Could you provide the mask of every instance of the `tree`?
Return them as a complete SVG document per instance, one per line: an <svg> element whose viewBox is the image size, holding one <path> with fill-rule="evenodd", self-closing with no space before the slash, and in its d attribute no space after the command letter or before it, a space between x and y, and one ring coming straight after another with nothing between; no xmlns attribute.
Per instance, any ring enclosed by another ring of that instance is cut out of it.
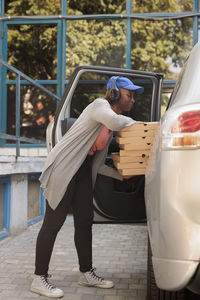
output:
<svg viewBox="0 0 200 300"><path fill-rule="evenodd" d="M132 48L131 61L133 69L145 70L163 73L172 78L174 76L170 66L171 64L174 68L181 67L188 53L192 46L192 18L185 18L176 20L133 20L132 31ZM103 65L119 67L125 67L126 47L126 24L125 20L92 20L88 21L84 20L67 21L67 49L66 54L67 70L67 78L71 74L75 67L86 64L93 65ZM10 28L8 38L8 59L10 63L34 78L41 79L55 79L57 71L56 69L57 59L57 27L50 25L24 25ZM69 0L67 3L67 11L69 15L113 13L126 13L126 0L104 0L94 1L86 0L82 1L76 0ZM15 0L8 4L7 15L57 15L61 13L61 0L54 0L52 6L52 0L44 1L46 0ZM133 12L141 13L150 12L167 12L192 11L193 0L133 0Z"/></svg>
<svg viewBox="0 0 200 300"><path fill-rule="evenodd" d="M165 78L176 78L176 73L182 65L189 51L192 48L193 22L192 18L186 18L173 20L167 19L163 20L132 19L132 41L131 64L132 68L136 70L142 70L161 73L165 74ZM66 70L67 79L77 66L82 65L96 65L120 67L125 67L126 51L126 20L116 20L108 19L104 20L67 20ZM8 37L8 62L26 74L35 79L56 79L57 73L57 29L56 25L48 24L42 25L21 25L9 26ZM6 3L6 14L11 16L28 15L57 15L61 14L61 0L8 0ZM126 14L126 0L101 0L97 1L85 0L69 0L67 3L67 11L68 15L102 14L111 14L115 13L122 14ZM193 0L132 0L134 13L192 11L193 7ZM23 112L22 123L33 123L40 127L45 113L37 110L36 98L43 103L38 107L44 107L48 114L42 126L47 124L55 108L55 102L52 107L52 101L47 98L40 95L36 96L35 90L28 87L23 94L26 95L28 90L32 96L30 100L33 110L29 115ZM14 102L10 96L8 108L13 108ZM7 77L12 78L13 75L9 73ZM13 93L12 86L9 93ZM12 126L13 120L10 124L10 129Z"/></svg>
<svg viewBox="0 0 200 300"><path fill-rule="evenodd" d="M190 18L183 18L185 19L169 20L171 19L159 20L137 20L133 21L132 59L132 66L137 69L164 73L169 78L175 78L176 76L170 68L170 65L175 68L182 67L184 61L192 47L193 26L193 20ZM142 1L134 0L134 4L138 13L145 12L169 12L192 11L193 6L192 1L162 0L151 1L145 0ZM143 10L142 3L145 7L145 11Z"/></svg>

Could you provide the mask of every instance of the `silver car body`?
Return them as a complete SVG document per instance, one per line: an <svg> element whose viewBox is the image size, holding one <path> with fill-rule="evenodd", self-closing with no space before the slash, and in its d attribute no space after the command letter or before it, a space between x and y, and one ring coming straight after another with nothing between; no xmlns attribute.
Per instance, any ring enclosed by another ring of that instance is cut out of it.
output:
<svg viewBox="0 0 200 300"><path fill-rule="evenodd" d="M165 290L179 290L183 288L188 284L195 272L200 262L200 130L193 127L200 125L200 42L193 49L186 62L181 72L173 93L169 108L161 119L156 138L148 163L146 175L145 194L145 200L147 215L147 220L150 242L153 256L152 258L155 277L158 287ZM183 128L184 118L188 121L185 133Z"/></svg>

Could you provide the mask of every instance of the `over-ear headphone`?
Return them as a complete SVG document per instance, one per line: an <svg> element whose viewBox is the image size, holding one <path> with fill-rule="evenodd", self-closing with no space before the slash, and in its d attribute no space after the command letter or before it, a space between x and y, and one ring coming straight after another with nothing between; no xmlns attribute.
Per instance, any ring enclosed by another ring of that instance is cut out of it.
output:
<svg viewBox="0 0 200 300"><path fill-rule="evenodd" d="M121 96L120 91L117 86L116 84L117 80L119 77L120 76L116 76L113 81L112 84L110 92L110 99L112 102L116 102L119 101L119 100Z"/></svg>

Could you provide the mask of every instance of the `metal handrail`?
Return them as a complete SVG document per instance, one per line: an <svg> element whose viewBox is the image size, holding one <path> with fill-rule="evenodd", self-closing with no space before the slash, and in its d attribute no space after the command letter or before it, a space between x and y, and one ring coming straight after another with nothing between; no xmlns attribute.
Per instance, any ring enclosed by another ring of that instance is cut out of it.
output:
<svg viewBox="0 0 200 300"><path fill-rule="evenodd" d="M0 60L0 65L4 67L17 74L16 83L16 135L10 135L0 132L0 139L6 139L16 141L16 157L20 156L20 143L23 142L34 144L40 144L45 145L45 142L41 140L32 139L30 138L20 137L20 89L21 77L23 78L30 83L41 90L42 90L52 97L53 97L60 102L60 98L56 95L38 83L37 82L14 67L11 66L1 59Z"/></svg>

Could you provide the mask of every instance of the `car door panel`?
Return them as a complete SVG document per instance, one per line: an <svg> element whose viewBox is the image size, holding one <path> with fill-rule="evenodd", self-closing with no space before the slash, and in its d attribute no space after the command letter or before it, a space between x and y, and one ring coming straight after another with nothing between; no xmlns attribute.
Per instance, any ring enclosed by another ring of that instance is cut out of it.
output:
<svg viewBox="0 0 200 300"><path fill-rule="evenodd" d="M96 212L101 214L102 216L107 217L112 221L117 220L123 221L138 222L145 221L146 217L144 199L144 176L137 176L128 180L121 181L99 174L97 177L94 193L94 204L96 208Z"/></svg>

